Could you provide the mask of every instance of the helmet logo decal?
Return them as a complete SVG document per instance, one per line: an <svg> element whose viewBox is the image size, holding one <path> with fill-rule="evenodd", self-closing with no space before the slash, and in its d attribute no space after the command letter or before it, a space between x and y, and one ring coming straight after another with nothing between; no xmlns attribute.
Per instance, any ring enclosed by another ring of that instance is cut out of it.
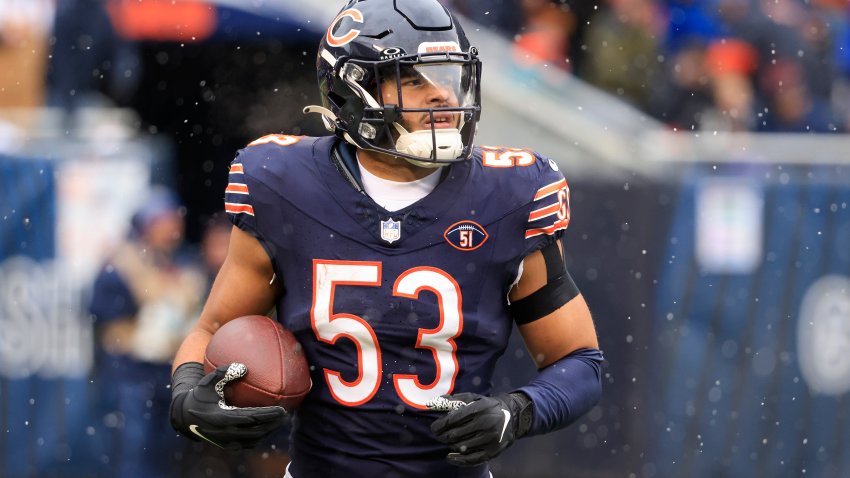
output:
<svg viewBox="0 0 850 478"><path fill-rule="evenodd" d="M419 45L418 50L418 54L423 54L451 52L462 52L457 42L449 41L447 42L424 42Z"/></svg>
<svg viewBox="0 0 850 478"><path fill-rule="evenodd" d="M326 41L328 45L335 47L340 47L352 41L360 34L360 30L356 29L352 29L343 35L336 35L332 32L339 22L346 17L350 18L354 21L360 23L364 21L362 12L354 8L350 8L339 13L335 19L331 23L326 34Z"/></svg>
<svg viewBox="0 0 850 478"><path fill-rule="evenodd" d="M390 47L384 49L380 51L380 59L385 60L400 57L406 55L406 52L402 48L398 47Z"/></svg>
<svg viewBox="0 0 850 478"><path fill-rule="evenodd" d="M444 237L449 244L456 249L462 251L472 251L482 246L487 240L489 236L483 226L471 220L462 220L448 227L444 233Z"/></svg>

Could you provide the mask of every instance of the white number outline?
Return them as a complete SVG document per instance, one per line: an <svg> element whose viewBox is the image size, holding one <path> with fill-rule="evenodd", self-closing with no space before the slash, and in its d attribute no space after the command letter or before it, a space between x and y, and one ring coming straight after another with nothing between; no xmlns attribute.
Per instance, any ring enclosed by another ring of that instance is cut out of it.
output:
<svg viewBox="0 0 850 478"><path fill-rule="evenodd" d="M325 379L332 397L342 405L359 406L371 400L379 389L383 373L381 349L375 332L363 318L349 313L333 313L333 302L336 285L367 286L381 286L382 262L325 260L314 259L313 264L313 303L311 309L311 326L319 341L333 345L341 336L350 339L358 349L358 378L350 382L343 380L339 371L323 368ZM416 300L422 291L429 291L437 296L441 322L433 329L419 328L415 348L431 350L436 368L435 379L429 384L423 385L416 374L394 374L393 381L396 392L403 402L414 408L425 409L425 401L452 392L459 369L455 339L461 335L463 327L462 296L458 283L446 272L438 268L424 266L407 269L395 280L392 295Z"/></svg>
<svg viewBox="0 0 850 478"><path fill-rule="evenodd" d="M406 403L414 408L425 409L425 401L452 392L459 369L456 353L457 347L455 340L460 334L463 328L462 297L459 285L448 273L437 268L424 266L409 269L400 275L394 284L393 295L416 300L422 290L427 290L436 295L439 304L440 318L438 326L432 329L419 328L416 345L416 349L428 349L432 352L436 368L435 380L430 384L422 385L416 374L394 374L393 379L395 388L400 398Z"/></svg>
<svg viewBox="0 0 850 478"><path fill-rule="evenodd" d="M570 217L569 210L569 198L568 193L566 188L563 188L558 191L557 196L559 207L557 214L558 219L561 221L568 220Z"/></svg>
<svg viewBox="0 0 850 478"><path fill-rule="evenodd" d="M381 286L382 266L381 262L351 261L313 260L313 303L311 309L311 325L316 336L321 342L333 344L341 337L346 337L354 343L358 351L358 378L352 382L343 381L340 372L324 368L324 376L331 394L338 402L348 406L357 406L367 402L377 393L383 373L380 348L374 331L362 317L345 313L333 313L333 302L336 285ZM363 365L368 363L374 363L374 369ZM344 279L334 280L337 275Z"/></svg>
<svg viewBox="0 0 850 478"><path fill-rule="evenodd" d="M482 165L495 168L509 168L517 166L530 166L537 160L532 152L524 149L510 148L498 148L482 146Z"/></svg>

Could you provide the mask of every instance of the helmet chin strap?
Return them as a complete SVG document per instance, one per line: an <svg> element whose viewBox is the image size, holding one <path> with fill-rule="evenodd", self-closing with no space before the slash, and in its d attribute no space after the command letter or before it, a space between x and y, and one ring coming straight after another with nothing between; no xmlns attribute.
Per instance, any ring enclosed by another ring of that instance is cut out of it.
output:
<svg viewBox="0 0 850 478"><path fill-rule="evenodd" d="M324 126L329 131L334 132L336 128L335 124L337 120L337 116L330 110L321 106L315 105L310 105L303 108L303 113L305 114L316 113L321 115ZM356 144L348 133L344 133L343 138L349 143L356 146Z"/></svg>
<svg viewBox="0 0 850 478"><path fill-rule="evenodd" d="M459 130L455 128L428 129L409 132L399 123L394 121L393 125L400 135L395 142L395 149L399 152L422 158L423 161L405 158L409 162L417 166L428 168L438 168L447 164L428 161L431 157L436 145L436 152L435 158L439 160L452 160L458 157L463 151L463 144L461 135Z"/></svg>

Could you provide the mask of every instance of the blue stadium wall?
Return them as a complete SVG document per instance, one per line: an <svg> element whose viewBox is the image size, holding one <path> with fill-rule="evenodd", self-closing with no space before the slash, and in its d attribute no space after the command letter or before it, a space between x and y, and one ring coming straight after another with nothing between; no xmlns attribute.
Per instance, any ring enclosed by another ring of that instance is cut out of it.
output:
<svg viewBox="0 0 850 478"><path fill-rule="evenodd" d="M729 165L719 168L705 166L690 171L683 180L665 247L654 297L653 327L650 342L653 353L652 397L654 402L651 427L647 431L653 436L652 470L658 476L704 476L837 477L850 476L850 400L847 362L850 358L850 292L845 288L850 272L850 166L811 166L801 167ZM695 194L706 178L718 178L756 180L763 195L763 259L751 273L705 273L695 259ZM814 384L804 371L811 360L836 360L824 370L826 383ZM826 320L835 335L812 342L807 331ZM839 278L840 289L812 296L825 278ZM812 314L812 306L805 304L806 294L823 305Z"/></svg>
<svg viewBox="0 0 850 478"><path fill-rule="evenodd" d="M603 367L603 396L599 405L566 429L547 435L521 440L508 449L491 465L495 477L558 478L596 478L642 476L642 468L651 459L650 406L652 402L648 380L653 365L649 353L652 296L662 253L660 247L665 241L679 185L637 175L624 179L583 178L571 175L569 163L560 163L570 185L571 222L564 239L568 268L590 307L606 362ZM496 388L506 390L524 384L534 376L535 370L518 334L514 332L507 350L498 365Z"/></svg>
<svg viewBox="0 0 850 478"><path fill-rule="evenodd" d="M3 372L0 376L0 476L11 478L41 476L80 476L89 474L93 458L92 426L88 412L89 394L85 370L72 374L53 374L47 365L57 348L51 339L62 333L49 327L57 323L49 316L63 313L64 306L51 265L55 255L56 188L52 161L27 158L16 158L0 155L0 187L4 195L0 207L0 311L0 355Z"/></svg>

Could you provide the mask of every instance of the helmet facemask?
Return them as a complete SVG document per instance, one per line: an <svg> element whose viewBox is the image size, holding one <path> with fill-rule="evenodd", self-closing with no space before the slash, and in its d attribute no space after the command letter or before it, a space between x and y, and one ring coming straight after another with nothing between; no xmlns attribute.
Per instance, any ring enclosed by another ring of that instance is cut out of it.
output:
<svg viewBox="0 0 850 478"><path fill-rule="evenodd" d="M480 115L480 67L475 48L466 53L446 52L428 55L411 55L376 61L349 59L338 69L336 81L342 81L356 97L345 98L344 103L352 102L357 105L341 104L340 116L350 140L359 147L404 158L416 165L424 167L438 167L467 159L471 153L477 121Z"/></svg>

